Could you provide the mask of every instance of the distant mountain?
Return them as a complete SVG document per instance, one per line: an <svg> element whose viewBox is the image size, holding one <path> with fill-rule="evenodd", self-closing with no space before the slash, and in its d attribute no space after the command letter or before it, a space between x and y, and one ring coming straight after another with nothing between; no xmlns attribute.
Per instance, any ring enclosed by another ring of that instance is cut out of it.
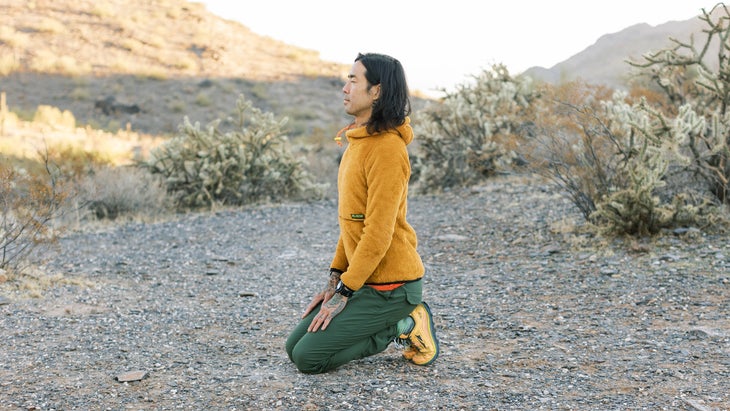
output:
<svg viewBox="0 0 730 411"><path fill-rule="evenodd" d="M595 43L579 53L562 62L557 64L550 68L533 67L525 71L524 74L552 84L579 79L595 84L602 84L617 88L626 86L627 80L634 69L625 61L629 60L639 62L643 61L642 54L674 46L669 37L688 42L693 34L697 45L705 44L702 31L708 25L697 17L682 21L673 21L654 26L644 23L631 26L616 33L607 34L599 38Z"/></svg>

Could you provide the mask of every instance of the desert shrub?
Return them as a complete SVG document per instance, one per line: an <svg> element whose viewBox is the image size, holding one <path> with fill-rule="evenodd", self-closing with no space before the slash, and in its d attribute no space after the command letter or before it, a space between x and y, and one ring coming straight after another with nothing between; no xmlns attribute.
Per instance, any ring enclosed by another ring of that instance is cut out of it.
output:
<svg viewBox="0 0 730 411"><path fill-rule="evenodd" d="M5 92L0 92L0 136L4 136L5 132L5 127L15 126L19 121L18 115L13 112L10 112L6 103L6 96Z"/></svg>
<svg viewBox="0 0 730 411"><path fill-rule="evenodd" d="M35 252L39 253L56 242L57 232L52 225L53 220L58 217L62 209L62 204L70 194L58 180L58 175L46 156L44 160L45 173L35 175L14 167L6 160L0 161L0 269L21 270L26 258Z"/></svg>
<svg viewBox="0 0 730 411"><path fill-rule="evenodd" d="M53 145L47 146L44 149L59 174L63 176L65 180L74 180L82 178L92 172L95 167L110 165L112 163L112 159L108 153L101 152L97 150L87 149L77 144L65 143L57 143Z"/></svg>
<svg viewBox="0 0 730 411"><path fill-rule="evenodd" d="M601 103L611 98L612 90L578 81L545 87L541 98L538 102L540 116L536 120L537 133L519 148L520 155L527 159L529 170L547 177L553 181L581 212L587 220L596 209L596 203L599 198L610 190L611 181L608 175L615 166L608 163L613 150L613 144L606 132L608 119L601 117L602 110Z"/></svg>
<svg viewBox="0 0 730 411"><path fill-rule="evenodd" d="M55 127L63 127L71 129L75 128L76 122L74 114L67 110L62 111L56 107L45 105L39 105L34 115L33 120L34 123L43 124Z"/></svg>
<svg viewBox="0 0 730 411"><path fill-rule="evenodd" d="M0 56L0 76L6 76L16 71L21 67L20 63L16 57L12 54L4 54Z"/></svg>
<svg viewBox="0 0 730 411"><path fill-rule="evenodd" d="M444 188L476 184L501 170L506 170L516 158L515 148L518 144L521 128L527 122L531 102L539 96L529 77L512 77L503 65L496 65L477 76L474 83L459 86L456 91L449 93L439 102L424 109L415 125L419 140L418 149L414 156L414 173L417 189L424 192L437 191Z"/></svg>
<svg viewBox="0 0 730 411"><path fill-rule="evenodd" d="M666 118L662 113L642 103L630 106L624 103L617 109L624 111L630 118L623 121L626 135L615 134L619 139L616 146L622 158L616 173L616 184L610 192L599 200L596 211L591 217L613 232L632 234L655 234L663 228L692 225L705 227L716 223L721 213L719 205L702 186L702 178L687 169L693 162L691 151L687 149L691 142L691 137L705 128L704 119L696 114L689 103L681 106L676 117ZM721 132L727 132L726 125L718 124L710 128L720 127Z"/></svg>
<svg viewBox="0 0 730 411"><path fill-rule="evenodd" d="M35 22L33 29L43 33L56 34L63 33L68 31L68 27L62 22L58 20L48 17L42 17L40 20Z"/></svg>
<svg viewBox="0 0 730 411"><path fill-rule="evenodd" d="M21 31L17 31L15 27L4 25L0 25L0 41L6 45L12 48L16 48L21 49L25 47L29 44L30 39L30 35Z"/></svg>
<svg viewBox="0 0 730 411"><path fill-rule="evenodd" d="M609 96L605 89L573 83L548 89L539 103L536 136L527 147L530 164L557 183L587 219L606 232L637 235L654 234L664 229L681 226L722 227L716 223L727 221L728 183L730 176L730 114L727 109L730 99L730 79L726 74L730 69L722 48L718 50L719 72L707 61L711 43L730 34L728 10L719 4L723 13L705 13L703 18L709 26L706 42L697 49L693 43L676 42L674 47L645 55L645 63L631 63L642 70L639 78L648 78L650 84L646 87L638 80L630 93L617 93ZM714 22L711 16L721 16Z"/></svg>
<svg viewBox="0 0 730 411"><path fill-rule="evenodd" d="M232 130L224 131L219 128L220 120L216 120L203 129L199 123L191 124L187 116L180 127L179 135L152 151L149 159L144 164L151 172L163 175L168 190L176 199L178 206L185 208L210 207L218 205L240 205L263 201L274 201L290 198L294 199L320 195L321 188L314 184L301 161L295 158L289 150L283 128L287 119L276 120L273 114L262 112L241 96L237 102L237 118Z"/></svg>
<svg viewBox="0 0 730 411"><path fill-rule="evenodd" d="M534 149L528 157L535 168L554 181L568 196L587 220L609 233L639 235L654 234L665 228L688 225L705 226L715 221L716 207L692 182L692 175L683 171L691 161L685 148L691 131L703 128L703 121L694 114L689 105L681 106L677 117L669 119L659 111L650 107L644 99L632 103L624 92L617 92L609 99L603 99L600 94L586 93L580 106L563 101L555 103L554 112L564 119L549 126L542 123L541 132L534 140L542 149Z"/></svg>
<svg viewBox="0 0 730 411"><path fill-rule="evenodd" d="M162 176L150 174L148 170L134 166L125 166L123 167L98 167L82 179L77 199L81 208L89 211L93 217L100 220L105 219L113 220L126 216L133 218L154 218L164 215L172 209L172 199L168 196Z"/></svg>

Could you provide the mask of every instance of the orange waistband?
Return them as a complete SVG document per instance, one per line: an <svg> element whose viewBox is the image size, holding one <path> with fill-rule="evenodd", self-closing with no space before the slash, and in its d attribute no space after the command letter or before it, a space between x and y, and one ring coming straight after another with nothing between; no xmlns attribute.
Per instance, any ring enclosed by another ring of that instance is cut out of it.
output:
<svg viewBox="0 0 730 411"><path fill-rule="evenodd" d="M368 286L378 291L391 291L405 284L405 282L400 282L400 283L378 284L365 284Z"/></svg>

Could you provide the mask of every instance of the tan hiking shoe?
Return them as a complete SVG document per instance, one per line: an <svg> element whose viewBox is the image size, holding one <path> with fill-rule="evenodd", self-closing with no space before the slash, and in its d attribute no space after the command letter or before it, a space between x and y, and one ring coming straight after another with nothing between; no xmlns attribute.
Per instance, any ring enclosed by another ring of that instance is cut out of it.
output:
<svg viewBox="0 0 730 411"><path fill-rule="evenodd" d="M409 346L402 354L404 358L411 360L414 364L426 366L430 364L439 356L439 344L435 332L433 321L433 317L429 307L424 301L421 304L417 305L410 315L415 324L409 334L401 334L398 339L407 341Z"/></svg>
<svg viewBox="0 0 730 411"><path fill-rule="evenodd" d="M415 355L419 351L411 345L408 339L408 334L402 334L395 339L395 343L402 348L403 348L402 355L406 360L411 360Z"/></svg>
<svg viewBox="0 0 730 411"><path fill-rule="evenodd" d="M412 360L412 359L418 351L415 347L409 345L403 350L402 354L403 358L407 359L408 360Z"/></svg>

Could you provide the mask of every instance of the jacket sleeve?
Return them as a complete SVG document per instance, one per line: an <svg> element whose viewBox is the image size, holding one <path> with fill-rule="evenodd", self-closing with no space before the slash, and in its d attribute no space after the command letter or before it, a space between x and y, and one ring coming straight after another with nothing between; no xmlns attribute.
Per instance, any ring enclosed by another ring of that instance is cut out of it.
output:
<svg viewBox="0 0 730 411"><path fill-rule="evenodd" d="M346 255L344 248L342 237L340 236L338 239L336 250L332 261L329 268L334 268L344 272L347 270L349 264Z"/></svg>

